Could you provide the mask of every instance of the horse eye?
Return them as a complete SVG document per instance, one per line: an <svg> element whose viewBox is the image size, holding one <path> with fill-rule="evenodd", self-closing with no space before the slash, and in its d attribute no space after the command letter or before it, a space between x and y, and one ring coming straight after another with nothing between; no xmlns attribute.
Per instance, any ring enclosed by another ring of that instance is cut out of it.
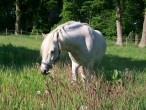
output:
<svg viewBox="0 0 146 110"><path fill-rule="evenodd" d="M55 53L55 50L52 50L51 52L52 54Z"/></svg>

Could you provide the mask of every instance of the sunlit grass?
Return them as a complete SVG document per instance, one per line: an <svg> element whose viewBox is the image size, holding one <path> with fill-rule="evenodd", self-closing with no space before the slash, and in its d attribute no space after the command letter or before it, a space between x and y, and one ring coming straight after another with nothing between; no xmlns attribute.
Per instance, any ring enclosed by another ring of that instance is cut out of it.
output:
<svg viewBox="0 0 146 110"><path fill-rule="evenodd" d="M43 39L40 37L36 38L35 36L0 36L0 103L0 109L4 109L9 110L13 109L26 110L79 110L85 108L88 110L126 110L146 110L146 54L146 48L142 49L138 48L138 46L132 44L128 44L128 46L118 47L108 41L107 50L106 54L98 70L98 78L94 77L93 81L89 84L85 85L79 80L77 84L72 84L70 81L70 75L71 71L69 58L64 53L61 57L61 60L55 65L52 73L48 76L44 76L40 74L38 61L39 57L39 50L41 43Z"/></svg>

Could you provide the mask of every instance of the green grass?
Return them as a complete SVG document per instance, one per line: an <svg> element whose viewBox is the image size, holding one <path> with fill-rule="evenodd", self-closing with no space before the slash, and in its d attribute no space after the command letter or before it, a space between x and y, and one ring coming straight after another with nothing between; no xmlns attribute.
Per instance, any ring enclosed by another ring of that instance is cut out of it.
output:
<svg viewBox="0 0 146 110"><path fill-rule="evenodd" d="M54 67L53 71L50 75L46 76L41 75L39 70L39 66L38 62L40 61L39 51L41 43L43 39L41 36L0 36L0 110L64 110L79 110L82 108L87 108L87 110L114 110L112 109L121 110L146 110L146 48L140 49L137 45L129 44L119 47L115 46L112 41L107 41L107 51L105 56L98 70L98 77L93 79L91 83L85 86L80 80L75 85L71 84L70 79L71 68L70 67L70 61L66 53L62 54L61 59Z"/></svg>

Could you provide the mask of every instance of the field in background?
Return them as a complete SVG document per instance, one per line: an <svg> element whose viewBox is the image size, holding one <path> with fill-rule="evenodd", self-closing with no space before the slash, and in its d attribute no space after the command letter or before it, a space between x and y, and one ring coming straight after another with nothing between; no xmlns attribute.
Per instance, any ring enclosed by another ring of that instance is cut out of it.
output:
<svg viewBox="0 0 146 110"><path fill-rule="evenodd" d="M146 48L142 49L138 48L138 46L129 43L121 47L115 46L113 41L107 41L107 51L105 56L99 68L96 73L98 73L98 77L93 79L91 83L85 86L79 79L78 83L73 85L70 81L70 74L71 70L70 66L70 61L66 53L63 53L60 60L54 67L52 74L45 76L41 75L39 69L39 64L40 60L39 51L41 43L43 39L41 36L0 36L0 103L0 110L64 110L85 110L83 109L92 110L145 110L146 108Z"/></svg>

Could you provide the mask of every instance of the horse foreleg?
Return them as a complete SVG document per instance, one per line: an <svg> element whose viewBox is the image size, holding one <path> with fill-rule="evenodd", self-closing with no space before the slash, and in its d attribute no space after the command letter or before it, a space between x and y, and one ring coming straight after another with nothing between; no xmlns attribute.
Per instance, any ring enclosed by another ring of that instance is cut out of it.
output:
<svg viewBox="0 0 146 110"><path fill-rule="evenodd" d="M81 81L82 79L83 83L86 83L87 81L87 79L85 75L85 71L83 66L80 67Z"/></svg>
<svg viewBox="0 0 146 110"><path fill-rule="evenodd" d="M72 74L71 78L72 76L72 81L75 82L77 81L77 71L79 67L79 64L78 64L73 61L72 62Z"/></svg>

